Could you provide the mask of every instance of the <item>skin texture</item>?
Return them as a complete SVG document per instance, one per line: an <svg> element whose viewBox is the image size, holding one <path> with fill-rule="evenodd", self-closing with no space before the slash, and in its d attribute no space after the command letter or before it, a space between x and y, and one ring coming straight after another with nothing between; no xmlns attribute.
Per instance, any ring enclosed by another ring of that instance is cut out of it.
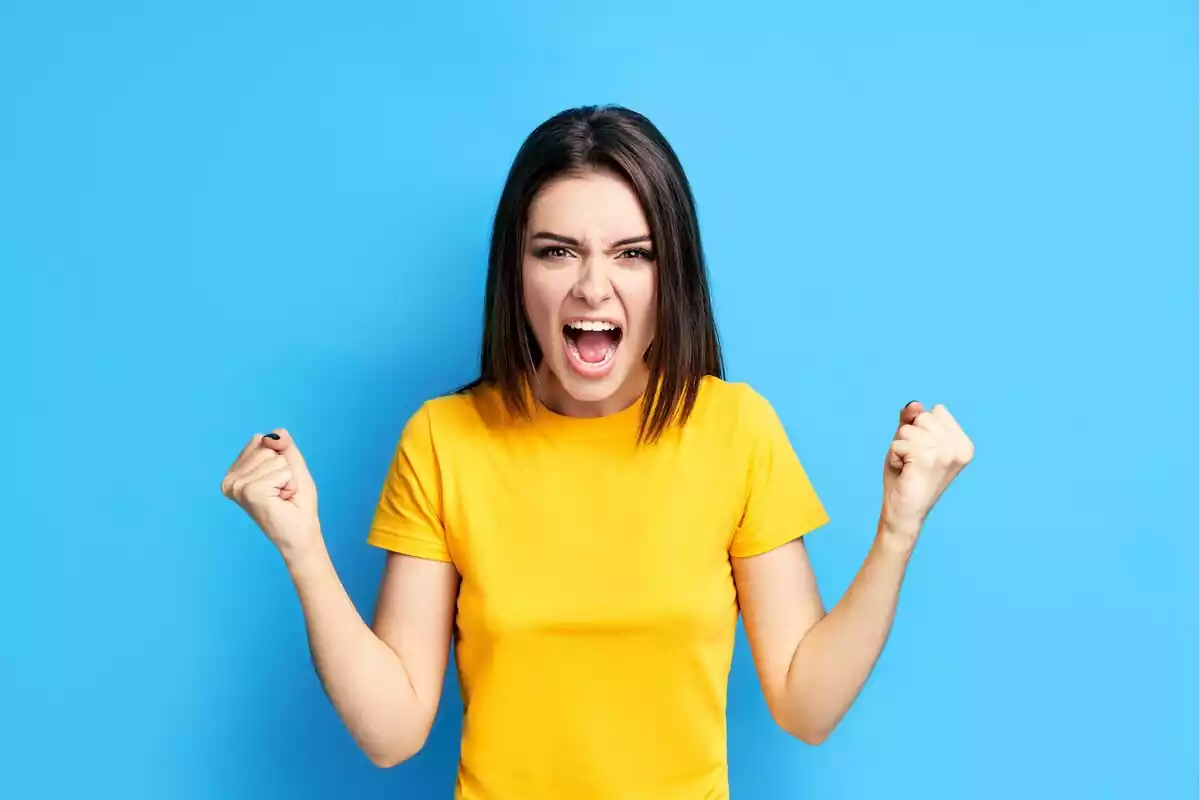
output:
<svg viewBox="0 0 1200 800"><path fill-rule="evenodd" d="M364 622L337 576L321 535L315 484L296 443L286 429L276 429L273 439L256 434L246 445L222 480L222 493L246 510L282 555L303 608L313 664L332 703L363 751L377 764L388 767L411 757L423 746L435 716L447 664L459 578L453 565L389 552L373 624ZM861 690L888 637L906 567L931 508L973 456L973 445L946 408L939 405L928 411L915 401L904 407L884 458L882 505L873 543L850 589L829 612L824 609L802 539L749 559L733 559L733 573L758 676L775 721L804 742L819 743L835 728ZM537 383L539 401L555 412L575 416L599 416L623 409L640 397L648 377L643 357L655 330L657 276L645 217L632 189L610 173L595 170L548 183L530 208L522 270L527 316L545 355ZM561 328L568 319L607 319L622 326L622 339L611 370L601 379L583 378L569 367Z"/></svg>

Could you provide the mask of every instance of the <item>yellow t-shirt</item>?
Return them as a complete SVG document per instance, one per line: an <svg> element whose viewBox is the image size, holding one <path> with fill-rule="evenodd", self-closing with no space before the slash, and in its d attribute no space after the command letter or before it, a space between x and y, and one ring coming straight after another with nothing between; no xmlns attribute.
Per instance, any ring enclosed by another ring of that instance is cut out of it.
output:
<svg viewBox="0 0 1200 800"><path fill-rule="evenodd" d="M827 516L770 404L748 386L706 377L688 423L670 428L654 445L636 445L641 402L606 418L570 418L537 406L530 421L506 413L497 391L487 388L427 401L405 426L367 541L388 550L454 563L461 577L454 648L465 709L456 795L460 800L687 800L727 797L726 698L738 609L729 556L759 555L825 524Z"/></svg>

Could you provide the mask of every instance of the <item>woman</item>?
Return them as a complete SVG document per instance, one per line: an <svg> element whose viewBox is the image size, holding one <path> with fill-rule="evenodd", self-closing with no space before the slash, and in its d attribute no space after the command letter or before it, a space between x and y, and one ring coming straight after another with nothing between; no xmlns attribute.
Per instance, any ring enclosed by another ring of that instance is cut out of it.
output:
<svg viewBox="0 0 1200 800"><path fill-rule="evenodd" d="M886 641L906 566L931 506L972 456L972 445L944 406L905 405L885 460L883 505L873 546L845 598L825 613L801 538L828 518L769 402L746 385L725 382L691 190L675 153L647 118L625 109L588 107L563 112L535 129L516 156L495 217L488 273L480 378L464 390L426 402L406 423L367 540L388 552L374 625L366 625L342 587L323 543L313 480L294 441L284 429L253 437L224 480L223 492L244 507L281 551L302 602L315 667L338 713L369 758L380 766L400 763L421 749L436 714L452 635L465 710L456 796L464 799L727 798L725 701L739 608L766 699L777 724L808 744L825 740L856 697Z"/></svg>

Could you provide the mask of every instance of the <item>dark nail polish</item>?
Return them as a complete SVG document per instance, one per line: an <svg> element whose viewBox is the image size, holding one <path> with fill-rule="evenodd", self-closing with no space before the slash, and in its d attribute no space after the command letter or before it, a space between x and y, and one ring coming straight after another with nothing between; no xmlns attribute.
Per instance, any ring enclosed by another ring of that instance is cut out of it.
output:
<svg viewBox="0 0 1200 800"><path fill-rule="evenodd" d="M264 435L264 439L265 438L276 440L279 440L279 435L275 433L269 433Z"/></svg>
<svg viewBox="0 0 1200 800"><path fill-rule="evenodd" d="M906 404L905 407L906 408L918 402L917 400L913 400Z"/></svg>

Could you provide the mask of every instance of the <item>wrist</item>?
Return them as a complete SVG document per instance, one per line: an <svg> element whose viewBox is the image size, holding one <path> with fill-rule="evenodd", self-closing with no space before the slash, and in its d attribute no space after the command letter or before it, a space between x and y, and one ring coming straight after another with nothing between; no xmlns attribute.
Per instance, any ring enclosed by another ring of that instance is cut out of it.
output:
<svg viewBox="0 0 1200 800"><path fill-rule="evenodd" d="M920 523L906 524L881 520L877 527L875 542L878 547L888 553L907 557L913 552L920 534L921 527Z"/></svg>
<svg viewBox="0 0 1200 800"><path fill-rule="evenodd" d="M309 535L304 537L299 542L281 543L278 548L288 570L294 576L311 570L314 565L318 565L329 559L329 555L318 525Z"/></svg>

